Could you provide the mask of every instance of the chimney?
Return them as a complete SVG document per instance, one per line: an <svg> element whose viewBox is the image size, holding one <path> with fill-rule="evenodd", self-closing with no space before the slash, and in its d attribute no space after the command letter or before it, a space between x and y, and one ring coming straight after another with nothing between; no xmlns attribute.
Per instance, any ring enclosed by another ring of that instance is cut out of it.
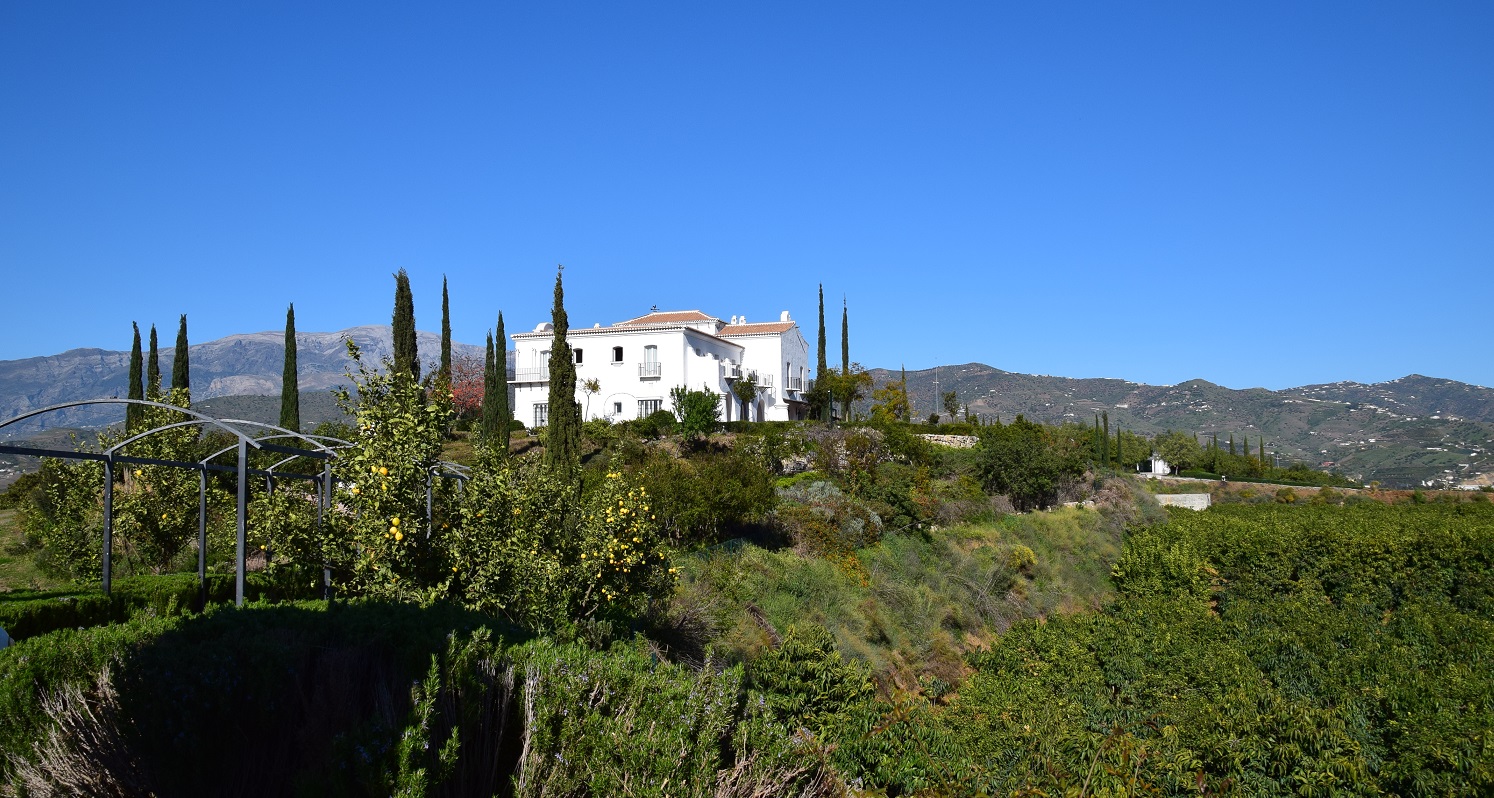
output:
<svg viewBox="0 0 1494 798"><path fill-rule="evenodd" d="M738 317L734 314L730 319L730 324L735 325L738 323Z"/></svg>
<svg viewBox="0 0 1494 798"><path fill-rule="evenodd" d="M790 314L788 310L781 311L780 320L782 322L787 322L791 321Z"/></svg>

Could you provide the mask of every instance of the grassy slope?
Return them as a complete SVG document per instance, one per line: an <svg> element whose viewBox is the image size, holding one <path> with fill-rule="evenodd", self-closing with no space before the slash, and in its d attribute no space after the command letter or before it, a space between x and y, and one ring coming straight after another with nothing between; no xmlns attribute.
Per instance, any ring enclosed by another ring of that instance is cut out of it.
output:
<svg viewBox="0 0 1494 798"><path fill-rule="evenodd" d="M57 586L58 582L42 574L35 564L33 552L24 550L24 539L20 529L18 515L15 510L2 510L0 514L0 592L22 589L47 589Z"/></svg>
<svg viewBox="0 0 1494 798"><path fill-rule="evenodd" d="M682 583L675 611L704 614L720 645L741 658L770 643L763 621L780 633L802 620L824 625L834 634L842 651L873 666L884 688L910 689L940 681L954 686L964 679L964 653L988 647L997 635L1019 619L1080 611L1097 606L1111 593L1109 570L1120 550L1120 522L1114 513L1065 507L1054 512L1005 517L998 523L957 527L922 535L892 536L856 554L855 562L840 563L787 551L769 551L752 546L704 551L682 561ZM761 610L758 620L747 606Z"/></svg>

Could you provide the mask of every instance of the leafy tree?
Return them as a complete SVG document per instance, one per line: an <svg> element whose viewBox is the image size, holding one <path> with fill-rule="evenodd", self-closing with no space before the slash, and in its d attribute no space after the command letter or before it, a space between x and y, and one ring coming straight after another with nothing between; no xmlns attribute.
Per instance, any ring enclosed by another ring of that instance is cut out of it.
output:
<svg viewBox="0 0 1494 798"><path fill-rule="evenodd" d="M282 389L279 426L294 431L301 431L301 422L299 408L298 357L294 316L294 308L293 303L288 307L284 337L284 358L282 378Z"/></svg>
<svg viewBox="0 0 1494 798"><path fill-rule="evenodd" d="M1016 508L1023 510L1047 506L1056 501L1059 490L1066 481L1076 478L1083 472L1082 450L1061 441L1050 427L1028 421L1020 414L1010 425L997 424L981 428L979 441L976 447L976 471L985 487L991 492L1008 495Z"/></svg>
<svg viewBox="0 0 1494 798"><path fill-rule="evenodd" d="M1236 446L1233 433L1231 433L1229 439L1229 454L1233 456L1237 454L1236 450Z"/></svg>
<svg viewBox="0 0 1494 798"><path fill-rule="evenodd" d="M912 416L908 399L905 380L887 383L872 392L873 404L871 410L873 422L881 424L906 421Z"/></svg>
<svg viewBox="0 0 1494 798"><path fill-rule="evenodd" d="M490 335L487 364L470 355L458 355L454 357L451 370L450 387L454 413L458 419L467 420L481 414L484 403L487 376L491 363L492 356Z"/></svg>
<svg viewBox="0 0 1494 798"><path fill-rule="evenodd" d="M141 340L138 324L132 321L133 339L129 364L128 389L127 398L135 400L144 400L145 394L143 373L143 360ZM126 409L126 430L138 430L144 408L138 405L128 405Z"/></svg>
<svg viewBox="0 0 1494 798"><path fill-rule="evenodd" d="M1156 437L1154 447L1158 454L1170 465L1182 470L1192 468L1198 464L1203 454L1202 449L1193 435L1179 431L1170 431Z"/></svg>
<svg viewBox="0 0 1494 798"><path fill-rule="evenodd" d="M452 346L447 278L443 275L442 296L442 315L440 347L441 345L439 372L440 377L449 384L451 379L452 361Z"/></svg>
<svg viewBox="0 0 1494 798"><path fill-rule="evenodd" d="M155 325L151 325L149 336L149 354L147 362L146 396L152 400L159 400L161 393L161 375L159 357L158 337Z"/></svg>
<svg viewBox="0 0 1494 798"><path fill-rule="evenodd" d="M395 276L396 281L395 300L392 322L393 336L393 369L410 374L413 380L419 382L420 371L413 301L409 278L405 270L401 269Z"/></svg>
<svg viewBox="0 0 1494 798"><path fill-rule="evenodd" d="M186 315L182 313L176 340L172 374L172 383L173 395L178 391L185 391L190 399L190 385L189 352Z"/></svg>
<svg viewBox="0 0 1494 798"><path fill-rule="evenodd" d="M138 572L162 573L169 570L198 536L198 477L191 471L172 466L138 464L130 466L130 478L114 495L114 522L125 564ZM130 444L125 452L133 456L162 460L193 461L201 457L199 429L188 426L158 432ZM157 427L183 420L183 413L162 408L146 407L141 418L141 428ZM174 405L185 404L185 396L168 397ZM100 442L112 444L124 438L112 439L107 436ZM89 488L98 490L96 482Z"/></svg>
<svg viewBox="0 0 1494 798"><path fill-rule="evenodd" d="M424 391L409 371L395 367L392 361L385 361L383 370L368 367L355 343L348 341L348 353L356 371L351 376L357 396L344 387L333 392L340 406L356 420L358 434L354 447L342 451L332 465L339 489L334 504L334 519L320 553L334 565L339 593L428 602L445 595L451 573L445 550L446 526L426 522L426 484L439 459L451 412L449 396L439 391Z"/></svg>
<svg viewBox="0 0 1494 798"><path fill-rule="evenodd" d="M958 416L959 406L958 396L956 391L952 390L941 393L941 398L942 406L948 416L953 419Z"/></svg>
<svg viewBox="0 0 1494 798"><path fill-rule="evenodd" d="M689 390L682 386L677 386L670 391L674 415L678 420L682 436L688 441L695 441L702 438L715 428L720 416L720 397L705 386L699 391Z"/></svg>
<svg viewBox="0 0 1494 798"><path fill-rule="evenodd" d="M517 462L500 460L491 450L484 450L461 497L461 522L448 540L453 589L470 608L502 614L523 627L542 630L560 629L581 620L623 619L641 614L651 601L670 594L675 578L657 523L649 491L618 472L610 472L583 498L565 475L527 460Z"/></svg>
<svg viewBox="0 0 1494 798"><path fill-rule="evenodd" d="M595 378L589 378L581 382L580 386L583 393L586 397L586 415L590 416L589 405L592 397L599 393L601 387L599 379Z"/></svg>
<svg viewBox="0 0 1494 798"><path fill-rule="evenodd" d="M546 464L551 468L569 473L579 466L581 425L579 405L576 401L576 376L574 358L568 339L568 318L563 302L562 266L557 272L554 290L552 313L553 335L549 362L548 427L546 434L544 455Z"/></svg>
<svg viewBox="0 0 1494 798"><path fill-rule="evenodd" d="M756 374L748 374L732 382L731 387L732 393L738 401L741 409L739 420L744 421L750 421L750 408L756 401L759 389Z"/></svg>

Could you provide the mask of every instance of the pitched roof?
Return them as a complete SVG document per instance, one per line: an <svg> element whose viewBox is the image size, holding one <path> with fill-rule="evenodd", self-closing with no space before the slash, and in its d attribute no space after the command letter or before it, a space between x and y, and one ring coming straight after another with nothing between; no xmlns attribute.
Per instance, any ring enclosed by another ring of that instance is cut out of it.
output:
<svg viewBox="0 0 1494 798"><path fill-rule="evenodd" d="M656 311L630 320L619 322L612 326L631 326L708 321L721 321L715 317L710 316L698 310L690 310L688 311Z"/></svg>
<svg viewBox="0 0 1494 798"><path fill-rule="evenodd" d="M728 325L723 328L716 334L723 337L739 335L783 333L795 327L796 323L792 321L778 321L776 322L768 322Z"/></svg>

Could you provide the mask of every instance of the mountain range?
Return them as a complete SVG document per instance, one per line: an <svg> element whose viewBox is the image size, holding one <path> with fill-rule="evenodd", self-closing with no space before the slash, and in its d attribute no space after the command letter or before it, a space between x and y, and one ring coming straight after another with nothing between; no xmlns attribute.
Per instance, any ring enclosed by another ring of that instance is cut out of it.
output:
<svg viewBox="0 0 1494 798"><path fill-rule="evenodd" d="M1147 435L1173 429L1194 433L1204 440L1248 437L1253 452L1264 435L1268 452L1285 461L1301 461L1388 486L1490 484L1494 476L1488 453L1494 445L1494 390L1460 382L1417 375L1375 384L1344 382L1276 390L1227 388L1200 379L1162 387L1114 379L1081 379L1011 373L982 363L907 372L909 392L917 416L943 411L938 395L953 390L963 408L984 418L1010 420L1019 414L1043 422L1092 424L1096 413L1108 413L1111 425ZM189 348L194 404L215 416L275 419L283 362L283 332L273 331L229 336ZM129 352L78 348L57 355L0 362L0 421L36 408L75 400L126 395ZM389 325L367 325L330 333L297 333L303 417L309 424L341 415L326 393L334 386L347 383L347 339L357 344L368 361L377 362L393 352ZM124 415L119 408L79 408L53 414L0 433L0 437L27 437L50 427L93 428L116 422ZM439 335L422 331L416 335L426 370L434 367L439 351ZM453 342L453 356L483 358L483 347ZM901 377L899 372L875 368L871 373L877 386ZM169 377L173 352L169 347L161 351L161 371Z"/></svg>

